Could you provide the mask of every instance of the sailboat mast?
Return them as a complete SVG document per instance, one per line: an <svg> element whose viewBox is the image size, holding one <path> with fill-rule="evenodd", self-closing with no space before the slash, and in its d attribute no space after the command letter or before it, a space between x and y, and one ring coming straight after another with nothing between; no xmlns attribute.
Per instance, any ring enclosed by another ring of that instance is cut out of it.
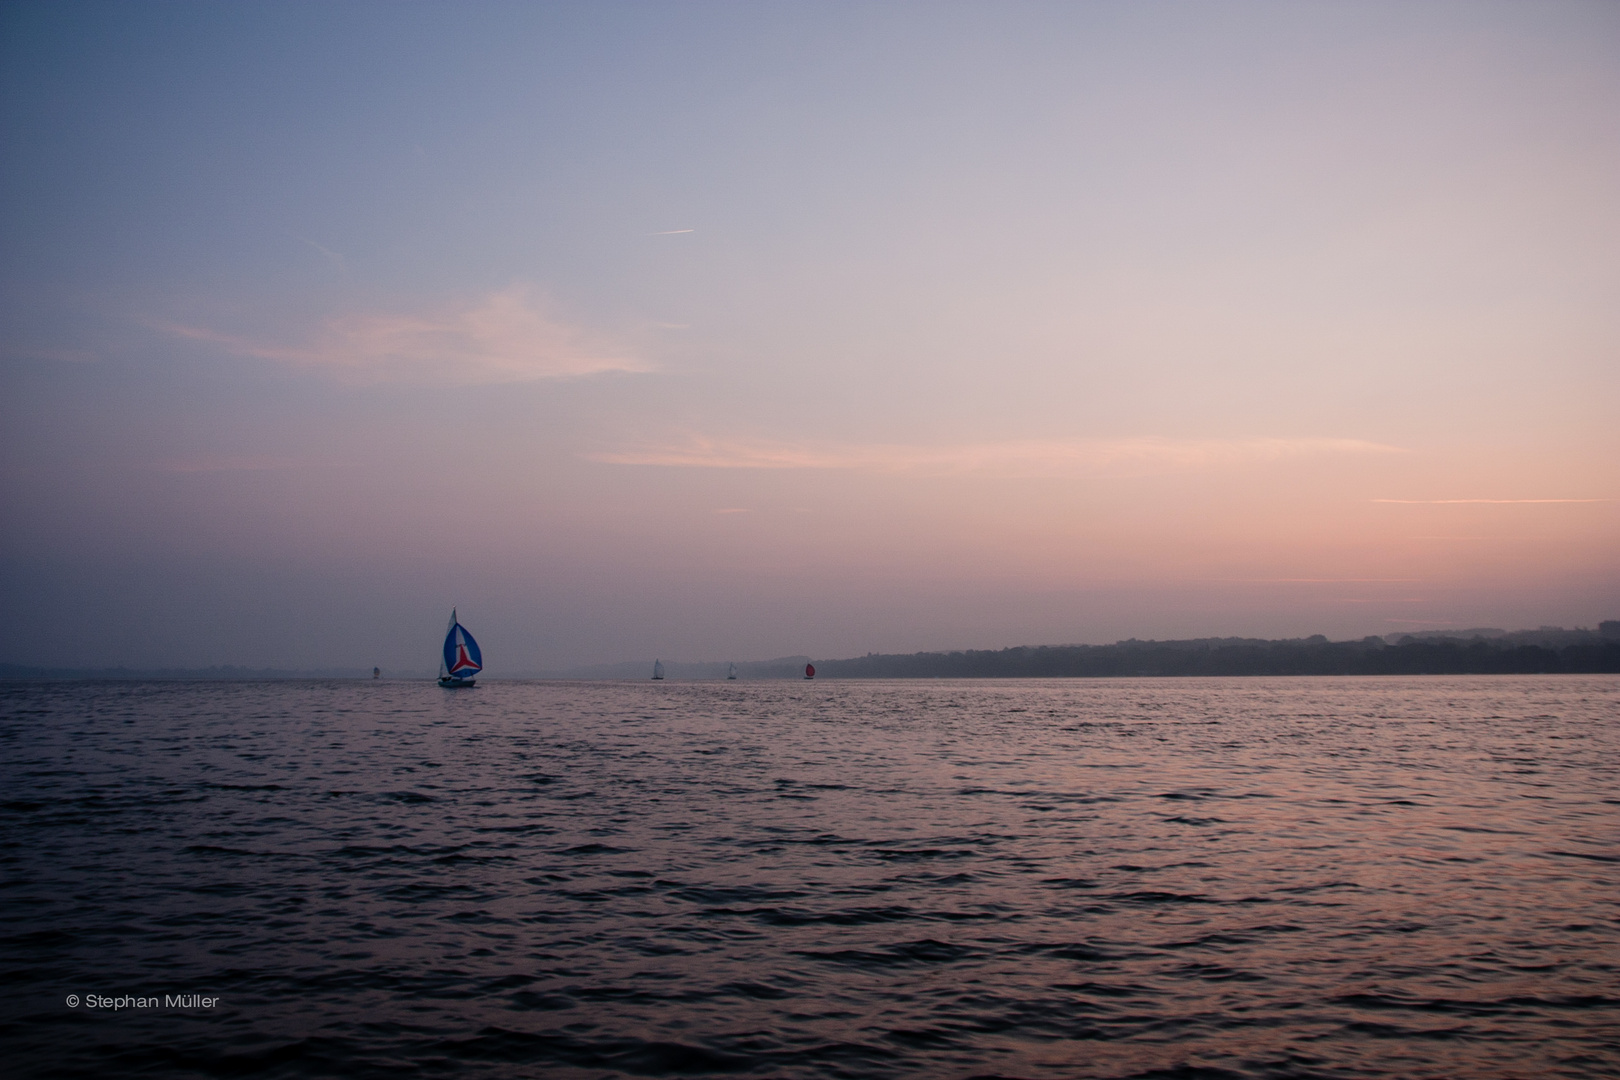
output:
<svg viewBox="0 0 1620 1080"><path fill-rule="evenodd" d="M453 606L452 612L447 630L447 636L452 633L457 623L457 615L456 610ZM448 677L449 671L443 656L443 651L441 648L440 678Z"/></svg>

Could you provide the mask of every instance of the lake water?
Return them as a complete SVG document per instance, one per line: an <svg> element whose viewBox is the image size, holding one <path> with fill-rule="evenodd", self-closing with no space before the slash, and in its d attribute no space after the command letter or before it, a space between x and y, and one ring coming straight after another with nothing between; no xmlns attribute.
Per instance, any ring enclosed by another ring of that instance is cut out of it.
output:
<svg viewBox="0 0 1620 1080"><path fill-rule="evenodd" d="M0 903L4 956L0 1045L9 1076L306 1076L1209 1077L1612 1077L1620 1074L1620 677L656 683L488 682L461 692L415 682L112 683L0 686ZM218 998L186 1009L168 995Z"/></svg>

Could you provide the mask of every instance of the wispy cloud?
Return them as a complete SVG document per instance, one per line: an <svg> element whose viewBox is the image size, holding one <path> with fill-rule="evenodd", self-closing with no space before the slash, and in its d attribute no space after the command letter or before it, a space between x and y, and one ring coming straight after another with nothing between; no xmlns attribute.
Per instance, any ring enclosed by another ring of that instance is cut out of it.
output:
<svg viewBox="0 0 1620 1080"><path fill-rule="evenodd" d="M822 445L717 438L695 435L674 442L586 455L592 460L612 464L705 469L810 469L948 475L1042 476L1125 471L1157 471L1214 468L1315 454L1386 454L1403 452L1399 447L1352 439L1282 439L1182 440L1155 438L1002 441L943 446L890 444Z"/></svg>
<svg viewBox="0 0 1620 1080"><path fill-rule="evenodd" d="M153 463L151 467L160 472L184 474L199 473L278 470L296 467L304 463L292 458L255 455L221 455L205 454L188 457L164 459Z"/></svg>
<svg viewBox="0 0 1620 1080"><path fill-rule="evenodd" d="M654 236L661 236L687 234L695 232L695 229L689 228L678 229L657 231L647 234Z"/></svg>
<svg viewBox="0 0 1620 1080"><path fill-rule="evenodd" d="M1414 505L1487 504L1576 504L1612 502L1616 500L1605 498L1551 498L1505 499L1472 498L1450 499L1432 499L1426 500L1378 498L1369 500L1374 503Z"/></svg>
<svg viewBox="0 0 1620 1080"><path fill-rule="evenodd" d="M598 341L582 329L552 318L526 287L516 286L475 301L416 313L357 313L329 319L310 335L308 343L293 344L225 332L208 327L168 323L155 324L158 329L173 336L216 345L230 353L317 368L357 381L412 381L490 384L579 377L614 371L633 372L650 370L652 366Z"/></svg>
<svg viewBox="0 0 1620 1080"><path fill-rule="evenodd" d="M1221 578L1212 580L1230 583L1297 583L1314 584L1373 583L1413 583L1422 579L1408 577L1386 578L1341 577L1273 577L1269 578Z"/></svg>
<svg viewBox="0 0 1620 1080"><path fill-rule="evenodd" d="M92 362L98 359L97 354L88 350L80 349L43 347L39 348L0 346L0 355L9 358L49 361L74 364Z"/></svg>
<svg viewBox="0 0 1620 1080"><path fill-rule="evenodd" d="M349 276L349 269L344 255L317 242L301 236L295 237L306 245L323 255L345 277Z"/></svg>
<svg viewBox="0 0 1620 1080"><path fill-rule="evenodd" d="M1326 602L1334 603L1363 604L1410 603L1428 603L1430 598L1424 597L1376 598L1345 597L1329 598Z"/></svg>

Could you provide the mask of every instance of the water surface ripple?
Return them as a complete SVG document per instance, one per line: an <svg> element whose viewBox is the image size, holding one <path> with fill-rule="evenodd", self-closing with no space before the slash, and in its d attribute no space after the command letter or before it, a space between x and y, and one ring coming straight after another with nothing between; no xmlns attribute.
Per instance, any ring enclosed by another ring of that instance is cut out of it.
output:
<svg viewBox="0 0 1620 1080"><path fill-rule="evenodd" d="M408 682L87 683L0 687L0 1044L13 1075L311 1076L1204 1077L1591 1077L1620 1075L1620 678L1554 677L686 683L485 683L467 692ZM214 994L215 1008L68 1008L66 995Z"/></svg>

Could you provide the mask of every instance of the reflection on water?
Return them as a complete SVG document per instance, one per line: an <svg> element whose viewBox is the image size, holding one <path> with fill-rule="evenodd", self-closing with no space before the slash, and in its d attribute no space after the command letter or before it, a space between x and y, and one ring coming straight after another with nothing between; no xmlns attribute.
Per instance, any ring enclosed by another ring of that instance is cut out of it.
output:
<svg viewBox="0 0 1620 1080"><path fill-rule="evenodd" d="M389 682L69 684L0 688L0 855L4 861L4 1044L14 1067L44 1075L433 1075L882 1077L1279 1076L1615 1076L1620 1062L1620 678L1600 677L598 684L481 682L472 692ZM68 1009L70 994L218 994L214 1009Z"/></svg>

